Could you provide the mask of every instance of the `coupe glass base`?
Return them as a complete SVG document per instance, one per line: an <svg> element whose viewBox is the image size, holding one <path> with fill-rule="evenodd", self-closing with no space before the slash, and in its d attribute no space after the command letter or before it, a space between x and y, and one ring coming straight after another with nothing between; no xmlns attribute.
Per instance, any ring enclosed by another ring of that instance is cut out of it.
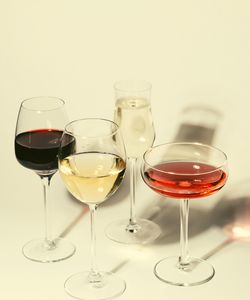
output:
<svg viewBox="0 0 250 300"><path fill-rule="evenodd" d="M137 219L136 229L129 228L128 221L127 219L125 220L116 221L108 225L106 229L106 236L110 239L117 242L125 244L146 244L152 242L160 236L161 230L159 226L153 222L145 219Z"/></svg>
<svg viewBox="0 0 250 300"><path fill-rule="evenodd" d="M40 238L40 239L31 240L31 241L24 245L22 251L25 257L33 261L45 263L55 262L60 261L66 259L70 257L75 253L76 249L74 245L69 242L64 240L64 239L59 238L55 239L51 245L47 244L44 238Z"/></svg>
<svg viewBox="0 0 250 300"><path fill-rule="evenodd" d="M155 265L154 272L157 278L166 283L177 286L184 286L182 287L200 285L207 282L213 278L215 271L212 265L201 259L197 258L189 257L189 264L182 266L179 263L179 256L172 256L161 260Z"/></svg>
<svg viewBox="0 0 250 300"><path fill-rule="evenodd" d="M65 282L64 287L67 294L74 298L84 300L96 300L113 299L121 295L125 291L126 287L126 283L121 279L117 276L112 273L108 272L100 272L100 281L91 282L89 279L89 272L87 271L85 272L78 273L69 277Z"/></svg>

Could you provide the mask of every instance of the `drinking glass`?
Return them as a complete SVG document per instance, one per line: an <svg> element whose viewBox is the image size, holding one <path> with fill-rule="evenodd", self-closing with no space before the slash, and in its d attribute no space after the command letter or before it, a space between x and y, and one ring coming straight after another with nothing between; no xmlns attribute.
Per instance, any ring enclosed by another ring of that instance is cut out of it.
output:
<svg viewBox="0 0 250 300"><path fill-rule="evenodd" d="M17 120L15 136L15 154L18 161L21 165L35 172L41 179L43 187L45 223L45 237L32 240L25 245L22 250L25 257L34 261L41 262L56 262L67 258L73 255L75 251L75 246L61 238L54 238L51 231L50 224L49 202L48 196L51 179L58 169L58 162L57 158L60 141L67 119L67 115L65 109L65 102L61 99L54 97L35 97L23 101L20 106Z"/></svg>
<svg viewBox="0 0 250 300"><path fill-rule="evenodd" d="M199 285L208 281L214 276L215 270L209 263L199 258L190 257L188 250L188 225L189 199L195 199L201 197L206 197L219 191L225 184L228 176L227 161L226 155L219 149L204 144L196 143L182 143L169 143L155 146L144 153L141 171L142 177L147 185L156 192L164 196L180 200L180 255L168 257L161 260L157 263L154 269L155 275L161 280L172 285L187 286Z"/></svg>
<svg viewBox="0 0 250 300"><path fill-rule="evenodd" d="M118 188L123 178L126 166L126 160L125 149L118 125L112 121L96 118L82 119L76 120L66 125L64 133L62 137L61 146L59 152L59 169L62 180L69 191L75 198L89 206L90 214L91 244L91 261L90 271L86 271L75 274L68 278L65 283L65 289L68 294L78 299L112 299L122 294L126 287L125 282L114 274L110 272L99 271L97 266L95 257L96 249L96 240L94 222L95 212L98 206L112 195ZM70 150L65 152L65 147Z"/></svg>
<svg viewBox="0 0 250 300"><path fill-rule="evenodd" d="M135 200L136 175L138 159L142 158L143 153L153 144L155 137L155 132L154 128L150 102L151 84L145 81L134 81L129 80L116 82L114 86L116 102L115 107L114 120L120 127L123 137L129 164L130 170L130 215L129 219L114 221L106 228L106 235L111 239L117 242L128 244L145 244L153 241L160 235L161 231L159 226L153 222L148 220L136 217Z"/></svg>

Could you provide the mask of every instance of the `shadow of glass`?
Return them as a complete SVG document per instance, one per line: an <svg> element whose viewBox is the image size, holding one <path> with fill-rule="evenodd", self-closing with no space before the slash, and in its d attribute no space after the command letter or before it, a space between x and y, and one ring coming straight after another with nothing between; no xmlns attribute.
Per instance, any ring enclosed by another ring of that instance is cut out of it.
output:
<svg viewBox="0 0 250 300"><path fill-rule="evenodd" d="M217 204L213 209L213 215L217 226L221 228L226 232L230 225L236 225L236 224L240 225L250 226L250 187L249 185L250 179L235 183L231 187L224 196Z"/></svg>
<svg viewBox="0 0 250 300"><path fill-rule="evenodd" d="M70 220L70 221L64 229L59 233L58 237L63 238L69 234L73 229L82 219L89 211L89 208L87 206L83 206L82 210L74 219Z"/></svg>
<svg viewBox="0 0 250 300"><path fill-rule="evenodd" d="M164 244L175 243L179 241L180 237L180 209L178 200L168 199L161 197L154 206L148 207L141 215L141 217L145 217L159 225L162 231L161 235L158 239L154 241L154 244ZM205 210L198 207L192 205L192 201L190 201L189 220L189 238L190 238L199 234L206 230L213 225L211 222L211 214L209 210Z"/></svg>
<svg viewBox="0 0 250 300"><path fill-rule="evenodd" d="M240 241L245 242L250 242L250 189L249 185L250 179L239 182L233 186L218 203L211 212L215 225L219 227L225 233L225 238L222 242L202 256L203 259L207 259L214 255L225 248L225 247L234 242Z"/></svg>
<svg viewBox="0 0 250 300"><path fill-rule="evenodd" d="M128 166L124 177L122 182L118 188L118 190L101 204L102 207L114 206L122 201L125 201L129 194L129 179L130 173L128 168Z"/></svg>
<svg viewBox="0 0 250 300"><path fill-rule="evenodd" d="M212 145L216 130L214 129L216 128L210 128L199 125L188 124L182 123L184 124L181 124L179 129L175 137L174 141L177 142L189 142L193 141L200 142L200 143Z"/></svg>
<svg viewBox="0 0 250 300"><path fill-rule="evenodd" d="M210 145L212 145L214 141L215 135L222 117L222 114L217 110L211 107L204 106L197 104L191 105L186 107L181 111L180 116L181 122L173 140L173 141L178 142L198 142Z"/></svg>

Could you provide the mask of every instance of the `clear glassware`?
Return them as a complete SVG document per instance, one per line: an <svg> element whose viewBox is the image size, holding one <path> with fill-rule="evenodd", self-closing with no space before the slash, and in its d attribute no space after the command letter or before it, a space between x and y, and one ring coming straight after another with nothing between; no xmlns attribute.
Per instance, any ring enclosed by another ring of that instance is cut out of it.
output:
<svg viewBox="0 0 250 300"><path fill-rule="evenodd" d="M91 256L90 260L91 264L89 271L84 271L73 275L68 278L65 283L65 290L69 295L78 299L112 299L122 294L125 290L126 286L125 282L113 273L99 270L96 263L96 248L95 223L95 212L98 206L112 195L118 188L124 176L126 165L126 156L123 142L118 125L111 121L103 119L93 118L76 120L66 125L64 133L62 137L61 146L59 152L59 169L62 180L69 191L75 198L89 206L90 213L91 245ZM65 152L65 148L69 150Z"/></svg>
<svg viewBox="0 0 250 300"><path fill-rule="evenodd" d="M51 227L48 195L51 179L58 169L58 163L57 158L60 141L65 125L68 121L67 115L65 109L65 102L61 99L53 97L36 97L25 100L21 103L16 124L15 141L15 154L18 161L21 165L35 172L41 179L43 186L45 225L45 237L32 240L25 245L22 250L25 257L31 260L39 262L55 262L71 257L75 252L75 248L73 244L59 237L55 238L52 233Z"/></svg>
<svg viewBox="0 0 250 300"><path fill-rule="evenodd" d="M196 143L187 143L182 142L178 143L169 143L156 146L145 152L141 169L142 178L149 187L156 192L166 197L173 198L180 201L180 255L168 257L161 260L157 263L154 269L155 275L161 280L172 285L183 286L192 286L201 284L207 282L214 276L215 272L214 267L204 260L198 258L190 257L188 249L188 227L189 199L195 199L201 197L206 197L219 191L225 184L228 176L227 159L226 155L219 149L204 144Z"/></svg>
<svg viewBox="0 0 250 300"><path fill-rule="evenodd" d="M127 80L116 82L114 86L116 102L115 107L114 120L120 127L123 137L130 170L130 215L129 219L115 221L108 225L106 232L107 237L117 242L128 244L144 244L154 241L161 233L160 227L152 221L136 217L135 200L137 161L142 158L143 153L152 146L155 138L155 133L151 109L150 99L151 93L151 83L144 81L136 81Z"/></svg>

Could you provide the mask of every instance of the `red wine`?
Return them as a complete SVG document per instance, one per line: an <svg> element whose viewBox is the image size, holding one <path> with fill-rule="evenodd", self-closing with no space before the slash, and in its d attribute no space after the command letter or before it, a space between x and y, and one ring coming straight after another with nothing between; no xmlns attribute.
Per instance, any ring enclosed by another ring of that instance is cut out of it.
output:
<svg viewBox="0 0 250 300"><path fill-rule="evenodd" d="M144 179L148 186L157 192L165 196L177 198L195 198L209 196L222 188L227 180L227 175L222 169L217 169L213 166L207 164L195 162L169 162L160 164L146 170L144 174Z"/></svg>
<svg viewBox="0 0 250 300"><path fill-rule="evenodd" d="M53 171L58 169L58 161L57 157L63 131L52 129L40 129L21 133L16 136L15 143L15 151L16 157L20 164L27 168L37 171ZM62 151L64 151L66 156L72 147L73 143L73 139L69 137L69 141L63 147Z"/></svg>

